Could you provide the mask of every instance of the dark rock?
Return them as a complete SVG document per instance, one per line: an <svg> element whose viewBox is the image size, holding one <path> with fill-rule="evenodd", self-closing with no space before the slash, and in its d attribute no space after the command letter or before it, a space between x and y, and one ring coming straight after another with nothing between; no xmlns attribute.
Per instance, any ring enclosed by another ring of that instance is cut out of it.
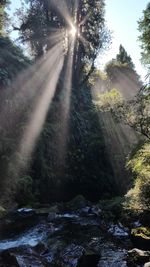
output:
<svg viewBox="0 0 150 267"><path fill-rule="evenodd" d="M128 229L124 228L124 227L121 223L115 224L112 223L109 228L108 231L108 233L110 233L114 236L118 238L127 238L128 236Z"/></svg>
<svg viewBox="0 0 150 267"><path fill-rule="evenodd" d="M54 212L50 212L48 215L47 219L49 222L53 221L57 218L57 214Z"/></svg>
<svg viewBox="0 0 150 267"><path fill-rule="evenodd" d="M102 211L98 206L94 205L95 206L92 206L89 212L97 216L98 216L102 215Z"/></svg>
<svg viewBox="0 0 150 267"><path fill-rule="evenodd" d="M127 254L125 249L120 248L114 244L115 243L103 241L103 244L100 246L101 256L99 263L97 267L126 267L128 266L126 260Z"/></svg>
<svg viewBox="0 0 150 267"><path fill-rule="evenodd" d="M140 219L141 224L145 226L145 227L149 227L150 225L150 211L148 210L146 211L145 211L141 214Z"/></svg>
<svg viewBox="0 0 150 267"><path fill-rule="evenodd" d="M97 267L98 263L100 259L100 255L96 254L92 253L94 254L91 254L87 255L89 254L84 254L79 260L78 265L77 263L77 267Z"/></svg>
<svg viewBox="0 0 150 267"><path fill-rule="evenodd" d="M91 207L89 206L87 206L82 208L77 212L81 215L79 216L88 216L90 213Z"/></svg>
<svg viewBox="0 0 150 267"><path fill-rule="evenodd" d="M71 210L71 211L73 210L74 211L82 209L89 205L89 201L88 201L81 195L79 195L77 196L71 200L71 201L66 204L67 209Z"/></svg>
<svg viewBox="0 0 150 267"><path fill-rule="evenodd" d="M22 209L20 210L13 211L8 214L2 219L0 221L0 239L8 238L8 237L16 235L29 228L33 226L38 222L38 218L33 210L30 209L30 210L31 211Z"/></svg>
<svg viewBox="0 0 150 267"><path fill-rule="evenodd" d="M54 204L54 205L48 207L44 207L36 209L35 208L35 213L40 216L48 216L48 214L53 213L59 213L62 209L62 205L58 204Z"/></svg>
<svg viewBox="0 0 150 267"><path fill-rule="evenodd" d="M40 242L35 246L34 247L35 252L37 252L39 254L44 253L42 252L46 251L47 248L44 243Z"/></svg>
<svg viewBox="0 0 150 267"><path fill-rule="evenodd" d="M134 246L135 246L140 249L149 250L150 248L150 229L145 227L140 227L132 229L131 234L131 240Z"/></svg>
<svg viewBox="0 0 150 267"><path fill-rule="evenodd" d="M149 261L150 259L150 253L149 251L145 251L135 248L129 251L128 252L128 259L127 259L129 266L133 266L132 265L134 266L134 264L143 264Z"/></svg>
<svg viewBox="0 0 150 267"><path fill-rule="evenodd" d="M5 251L3 251L0 256L1 256L2 261L5 267L6 266L8 266L6 265L13 267L20 267L20 265L19 265L15 255L7 250Z"/></svg>
<svg viewBox="0 0 150 267"><path fill-rule="evenodd" d="M62 251L62 253L60 255L60 262L64 263L61 265L64 267L74 267L78 266L78 262L79 260L82 256L84 252L84 248L82 246L74 245L76 244L72 244L68 246Z"/></svg>

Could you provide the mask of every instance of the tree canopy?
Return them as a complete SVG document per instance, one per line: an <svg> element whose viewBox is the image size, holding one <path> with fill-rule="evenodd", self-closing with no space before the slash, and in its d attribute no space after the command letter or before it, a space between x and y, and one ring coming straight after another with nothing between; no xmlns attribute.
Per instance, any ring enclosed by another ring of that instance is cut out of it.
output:
<svg viewBox="0 0 150 267"><path fill-rule="evenodd" d="M141 52L142 57L142 61L148 68L149 70L150 66L150 37L149 39L150 33L150 4L149 2L146 8L143 12L143 16L138 22L139 27L138 28L141 34L140 33L139 39L141 43L142 53Z"/></svg>
<svg viewBox="0 0 150 267"><path fill-rule="evenodd" d="M52 1L43 0L45 1L35 0L28 0L28 7L25 13L19 12L20 16L20 26L14 28L20 30L21 37L23 42L28 42L31 48L32 53L37 57L41 56L43 53L43 49L45 46L47 51L54 45L56 41L63 39L66 40L66 33L68 38L73 38L69 34L70 30L75 26L76 33L74 53L74 64L73 62L75 80L79 80L80 74L81 72L83 74L86 65L91 66L89 73L94 69L94 62L99 51L99 50L103 49L108 42L109 36L107 29L105 28L104 11L104 0L84 0L76 2L76 1L67 0L66 3L63 1ZM58 38L54 38L56 36L60 35ZM86 77L82 78L82 80Z"/></svg>
<svg viewBox="0 0 150 267"><path fill-rule="evenodd" d="M131 67L129 68L134 68L134 65L131 58L127 53L125 49L121 44L119 47L119 52L116 56L117 63L118 62L122 64L127 64L127 66Z"/></svg>

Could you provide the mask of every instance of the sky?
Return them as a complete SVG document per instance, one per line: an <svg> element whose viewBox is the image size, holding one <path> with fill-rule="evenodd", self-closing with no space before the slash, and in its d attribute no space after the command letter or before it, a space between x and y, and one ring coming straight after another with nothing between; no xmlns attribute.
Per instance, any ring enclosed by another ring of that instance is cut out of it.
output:
<svg viewBox="0 0 150 267"><path fill-rule="evenodd" d="M110 60L115 57L119 50L119 45L122 44L126 50L129 55L131 56L132 60L135 65L137 72L143 80L146 74L146 70L142 66L140 60L141 54L140 42L137 40L140 33L138 30L138 25L137 21L143 16L143 11L146 7L149 1L147 0L105 0L106 6L106 16L105 18L107 22L108 29L112 31L112 43L111 48L107 53L106 51L104 56L100 55L99 60L98 58L98 63L103 65Z"/></svg>
<svg viewBox="0 0 150 267"><path fill-rule="evenodd" d="M140 42L137 40L140 33L138 30L138 25L137 21L143 16L142 12L146 7L149 1L147 0L105 0L106 5L106 9L105 18L107 22L108 29L112 31L112 44L109 50L104 55L100 55L97 61L98 65L102 67L110 60L115 57L119 50L119 45L122 44L128 53L131 57L138 73L143 80L146 74L146 70L142 66L140 60L141 56L140 53L141 53ZM12 0L11 13L13 13L15 9L20 6L21 0Z"/></svg>

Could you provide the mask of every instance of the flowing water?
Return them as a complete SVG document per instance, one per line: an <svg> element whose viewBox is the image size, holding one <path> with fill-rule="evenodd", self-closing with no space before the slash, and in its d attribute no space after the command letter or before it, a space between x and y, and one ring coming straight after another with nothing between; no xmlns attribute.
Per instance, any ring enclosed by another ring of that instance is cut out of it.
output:
<svg viewBox="0 0 150 267"><path fill-rule="evenodd" d="M122 240L125 241L128 239L128 235L121 225L106 225L100 214L87 207L85 209L81 209L75 212L70 211L64 212L58 212L40 213L36 212L37 224L25 227L23 231L15 234L13 230L8 232L4 239L0 239L0 263L5 265L0 265L1 266L39 267L48 266L71 267L102 267L123 267L127 266L126 260L125 260L127 253L125 242L123 248ZM35 216L35 211L30 214L30 211L26 212L24 210L18 211L19 217L19 222L16 216L16 225L26 218ZM122 232L118 230L119 235L115 237L111 238L113 231L111 230L117 228L122 227ZM9 220L7 218L5 223ZM7 225L9 229L11 226Z"/></svg>

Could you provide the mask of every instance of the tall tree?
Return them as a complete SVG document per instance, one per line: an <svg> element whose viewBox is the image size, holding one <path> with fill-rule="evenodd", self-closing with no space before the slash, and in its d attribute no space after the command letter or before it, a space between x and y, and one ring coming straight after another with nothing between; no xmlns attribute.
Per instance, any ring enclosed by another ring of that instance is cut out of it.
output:
<svg viewBox="0 0 150 267"><path fill-rule="evenodd" d="M59 38L65 38L65 33L66 31L68 36L72 27L75 27L76 30L74 56L74 71L75 77L74 81L80 80L86 80L89 75L94 69L94 62L98 53L100 49L102 49L107 42L109 37L108 32L105 27L104 18L104 0L81 0L77 1L67 0L65 5L63 1L32 0L28 0L29 7L24 15L21 12L20 18L21 22L20 27L14 29L19 29L22 34L22 39L29 42L33 52L37 56L41 56L43 53L43 48L46 46L48 50L54 43L53 33L54 34L62 31L62 36ZM79 78L81 74L85 69L85 65L91 66L89 73L86 77ZM68 14L63 12L64 8ZM78 2L78 4L74 3Z"/></svg>
<svg viewBox="0 0 150 267"><path fill-rule="evenodd" d="M6 11L5 10L6 6L10 3L9 2L8 0L1 0L0 3L0 35L4 34L3 33L3 29L6 21L7 15Z"/></svg>
<svg viewBox="0 0 150 267"><path fill-rule="evenodd" d="M150 67L150 4L149 2L146 8L143 12L143 16L138 22L139 27L138 28L141 33L141 36L140 34L139 39L141 43L142 53L141 52L142 57L142 61L149 69Z"/></svg>
<svg viewBox="0 0 150 267"><path fill-rule="evenodd" d="M64 109L59 107L65 107L63 86L65 69L65 64L58 85L57 90L49 111L46 122L35 151L29 172L33 179L34 183L34 192L38 193L40 200L45 202L57 200L66 200L76 194L83 194L91 199L95 200L105 194L113 194L113 174L111 166L104 147L103 136L100 135L100 128L97 121L97 115L92 104L91 94L86 82L90 74L94 68L94 62L97 54L104 46L108 42L108 37L104 22L104 0L81 0L77 1L69 0L64 1L62 0L28 0L28 8L25 13L20 12L20 25L13 28L19 30L23 41L28 42L36 59L43 55L45 46L47 51L58 41L64 41L64 45L66 56L65 63L67 62L67 58L71 47L67 43L74 43L74 54L72 58L73 62L73 82L71 86L73 90L71 97L71 104L68 122L68 131L65 137L67 144L65 154L66 161L62 164L64 168L62 172L58 165L58 149L62 149L56 141L63 138L63 130L64 125L62 121ZM91 70L86 73L86 67Z"/></svg>
<svg viewBox="0 0 150 267"><path fill-rule="evenodd" d="M126 64L133 69L134 69L134 65L131 58L127 53L125 49L121 44L119 47L119 52L116 57L116 60L121 63L124 64Z"/></svg>

